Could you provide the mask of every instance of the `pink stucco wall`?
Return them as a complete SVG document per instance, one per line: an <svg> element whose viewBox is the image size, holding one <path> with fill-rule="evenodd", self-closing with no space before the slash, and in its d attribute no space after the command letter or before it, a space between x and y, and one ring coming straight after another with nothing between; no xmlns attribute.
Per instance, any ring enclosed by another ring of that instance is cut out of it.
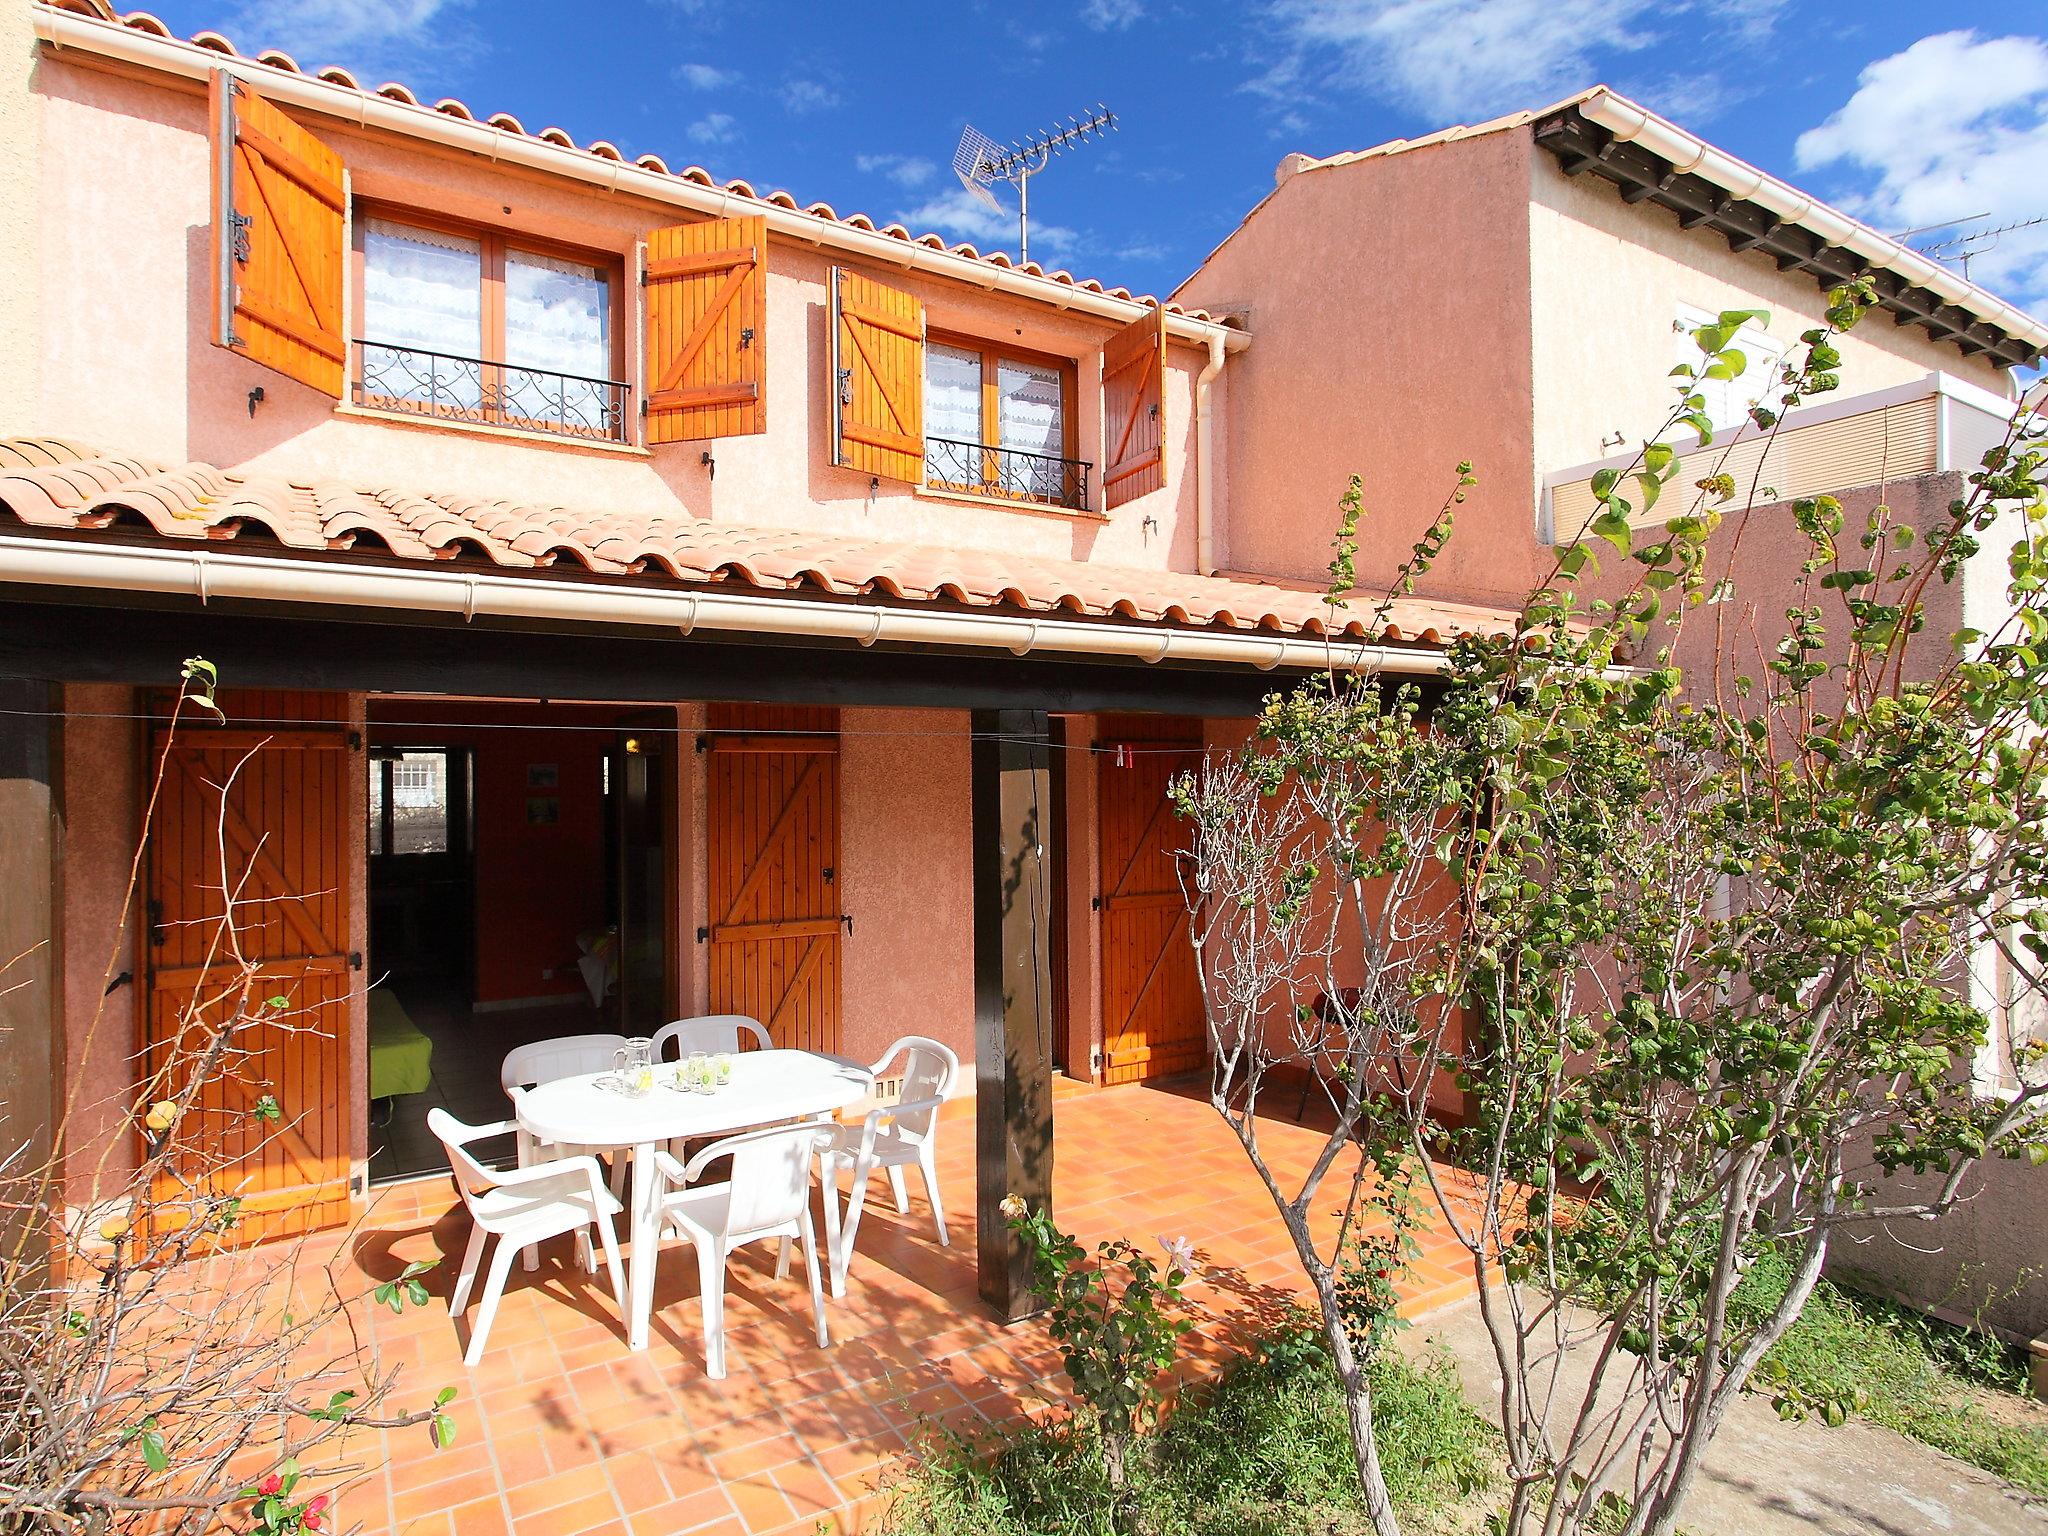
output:
<svg viewBox="0 0 2048 1536"><path fill-rule="evenodd" d="M951 1045L967 1068L975 1057L969 716L958 710L846 709L841 714L841 897L854 926L842 943L842 1050L869 1061L900 1035L922 1034Z"/></svg>
<svg viewBox="0 0 2048 1536"><path fill-rule="evenodd" d="M1194 561L1193 380L1207 356L1179 343L1169 348L1167 485L1098 518L942 499L887 481L871 497L868 476L829 465L828 254L777 238L769 251L767 433L638 450L535 442L353 414L312 390L210 344L210 214L204 97L195 91L112 75L56 57L39 70L44 194L41 420L0 428L61 434L134 456L243 465L289 477L517 498L581 508L810 529L1158 568L1191 569ZM628 257L649 229L680 221L678 210L394 141L303 114L348 163L353 193ZM931 326L1077 359L1079 455L1102 467L1100 350L1114 323L878 265L869 274L920 293ZM267 397L251 416L246 396L259 385ZM699 458L707 446L716 458L715 478Z"/></svg>
<svg viewBox="0 0 2048 1536"><path fill-rule="evenodd" d="M1473 461L1481 483L1458 514L1458 536L1419 590L1442 597L1485 601L1526 588L1536 558L1528 491L1531 419L1528 144L1512 133L1447 143L1394 156L1301 171L1280 185L1175 295L1184 302L1245 316L1254 344L1230 365L1231 394L1222 432L1232 498L1223 533L1225 566L1319 579L1331 558L1339 499L1352 473L1363 475L1368 514L1360 534L1359 569L1368 578L1392 571L1450 492L1460 460Z"/></svg>
<svg viewBox="0 0 2048 1536"><path fill-rule="evenodd" d="M101 1177L122 1175L133 1166L134 1141L123 1131L139 1034L140 965L134 909L127 906L129 874L138 846L141 814L140 743L135 690L122 685L67 685L62 738L64 1076L67 1201L74 1205L88 1204ZM132 978L107 992L109 981L126 971Z"/></svg>

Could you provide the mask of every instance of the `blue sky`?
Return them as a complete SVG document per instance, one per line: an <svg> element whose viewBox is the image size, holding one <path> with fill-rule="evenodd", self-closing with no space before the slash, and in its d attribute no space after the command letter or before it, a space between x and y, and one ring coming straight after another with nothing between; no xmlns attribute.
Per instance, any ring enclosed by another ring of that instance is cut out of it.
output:
<svg viewBox="0 0 2048 1536"><path fill-rule="evenodd" d="M217 28L243 49L282 46L308 68L331 63L520 119L710 170L996 248L1014 249L1014 219L992 216L963 194L947 166L963 123L1005 140L1103 100L1121 116L1121 132L1056 164L1033 183L1033 256L1114 283L1162 293L1184 277L1265 191L1284 152L1332 153L1541 103L1603 80L1716 143L1893 230L1987 212L1999 223L2048 213L2048 11L2032 6L1874 0L1856 7L1752 0L1257 0L1221 6L1178 0L956 0L947 4L794 4L765 0L612 0L601 6L530 0L161 0L153 8L181 34ZM2048 311L2048 227L2005 238L1974 260L1972 276L2017 301Z"/></svg>

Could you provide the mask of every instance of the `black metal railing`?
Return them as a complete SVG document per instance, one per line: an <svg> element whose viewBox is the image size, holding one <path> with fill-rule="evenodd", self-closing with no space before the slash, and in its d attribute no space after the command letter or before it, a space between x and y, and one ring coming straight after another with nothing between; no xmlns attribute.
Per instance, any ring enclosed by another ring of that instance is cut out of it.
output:
<svg viewBox="0 0 2048 1536"><path fill-rule="evenodd" d="M926 441L926 482L934 487L1080 509L1087 506L1089 462L985 444L927 436Z"/></svg>
<svg viewBox="0 0 2048 1536"><path fill-rule="evenodd" d="M630 386L622 381L573 375L358 338L352 398L358 404L446 420L507 426L610 441L626 441Z"/></svg>

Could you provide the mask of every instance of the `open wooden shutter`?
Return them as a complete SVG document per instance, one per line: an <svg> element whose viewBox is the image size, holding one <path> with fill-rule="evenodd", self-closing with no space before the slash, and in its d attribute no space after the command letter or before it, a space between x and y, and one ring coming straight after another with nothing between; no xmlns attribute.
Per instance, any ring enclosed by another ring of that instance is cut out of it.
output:
<svg viewBox="0 0 2048 1536"><path fill-rule="evenodd" d="M921 299L856 273L835 267L832 274L834 463L887 478L914 482L922 480L925 450L922 422L925 320Z"/></svg>
<svg viewBox="0 0 2048 1536"><path fill-rule="evenodd" d="M713 705L710 711L708 869L709 1011L742 1014L762 1022L775 1046L834 1053L840 1049L839 1004L843 919L836 876L841 859L837 714L828 707Z"/></svg>
<svg viewBox="0 0 2048 1536"><path fill-rule="evenodd" d="M1169 792L1175 776L1200 767L1203 748L1200 721L1161 717L1103 716L1096 745L1098 829L1097 905L1100 921L1104 1083L1116 1085L1198 1069L1207 1059L1207 1028L1178 855L1181 839Z"/></svg>
<svg viewBox="0 0 2048 1536"><path fill-rule="evenodd" d="M765 432L766 218L758 215L661 228L649 234L644 274L647 443L654 444Z"/></svg>
<svg viewBox="0 0 2048 1536"><path fill-rule="evenodd" d="M1155 309L1111 338L1104 347L1105 465L1103 480L1107 508L1113 508L1164 485L1163 441L1165 427L1163 405L1166 347L1165 310Z"/></svg>
<svg viewBox="0 0 2048 1536"><path fill-rule="evenodd" d="M341 157L227 71L216 71L211 79L216 343L334 397L342 396L345 380L346 182Z"/></svg>
<svg viewBox="0 0 2048 1536"><path fill-rule="evenodd" d="M160 1096L182 1094L199 1053L235 1016L242 978L231 949L256 966L255 1000L286 999L282 1009L236 1027L228 1061L199 1088L181 1157L161 1170L154 1186L159 1218L177 1225L203 1217L215 1200L236 1199L241 1220L222 1240L236 1246L340 1224L349 1218L351 1119L349 996L360 957L351 951L351 827L363 804L350 774L353 747L340 694L222 692L221 703L232 715L304 721L292 729L181 726L174 741L154 732L151 759L168 758L148 828L143 1054L145 1080L168 1065L175 1072ZM235 943L226 942L226 891L235 891ZM275 1101L274 1116L260 1112L265 1098Z"/></svg>

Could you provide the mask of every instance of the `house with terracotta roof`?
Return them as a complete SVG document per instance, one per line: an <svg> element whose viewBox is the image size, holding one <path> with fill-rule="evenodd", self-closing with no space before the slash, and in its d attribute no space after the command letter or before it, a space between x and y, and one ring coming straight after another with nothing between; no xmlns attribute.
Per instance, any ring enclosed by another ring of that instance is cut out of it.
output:
<svg viewBox="0 0 2048 1536"><path fill-rule="evenodd" d="M1222 562L1283 577L1310 578L1324 562L1329 488L1361 472L1369 511L1360 535L1360 569L1391 569L1443 498L1461 459L1479 474L1428 589L1437 598L1511 606L1548 572L1560 546L1581 538L1597 510L1592 481L1601 470L1624 473L1673 408L1672 367L1699 357L1690 332L1724 310L1764 311L1735 338L1749 365L1737 379L1704 382L1711 449L1684 430L1669 439L1687 459L1682 482L1724 471L1760 504L1725 526L1707 558L1732 584L1732 603L1775 635L1806 549L1791 519L1793 499L1833 493L1853 528L1881 501L1916 527L1932 528L2012 426L2019 372L2042 367L2048 325L1950 269L1603 86L1535 110L1323 158L1291 153L1278 164L1275 185L1173 296L1244 326L1257 342L1233 367L1218 451L1240 501L1223 524ZM2030 1339L2048 1330L2048 1223L2013 1218L2034 1205L2018 1167L1993 1163L1971 1174L1971 1198L1937 1223L1838 1248L1832 1263L1856 1277ZM1799 405L1772 431L1749 419L1753 402L1777 403L1779 366L1825 318L1828 290L1855 277L1869 281L1877 306L1839 340L1841 389ZM1976 1088L1999 1092L2009 1040L2048 1037L2048 1026L2009 959L1987 945L1963 983L1994 1026ZM1925 595L1930 633L1997 632L2010 612L2004 576L2011 534L1989 537L1966 578ZM1740 666L1715 652L1713 626L1691 625L1677 656L1693 677Z"/></svg>
<svg viewBox="0 0 2048 1536"><path fill-rule="evenodd" d="M1325 665L1427 675L1454 635L1507 622L1490 606L1416 597L1377 623L1325 603L1318 585L1221 567L1230 470L1217 446L1248 332L1211 314L731 180L299 63L81 0L38 1L4 21L0 541L6 719L26 735L10 851L36 895L5 942L43 970L7 998L22 1081L92 1091L70 1119L75 1203L90 1208L94 1168L131 1158L122 1090L206 985L222 887L247 877L256 952L317 1027L279 1034L254 1075L291 1088L292 1118L242 1169L242 1231L254 1238L340 1222L378 1185L446 1169L425 1110L502 1119L499 1062L521 1041L595 1031L637 1036L687 1014L751 1015L775 1042L867 1061L904 1034L945 1042L978 1088L987 1195L1045 1186L1052 1085L1133 1082L1201 1067L1206 1043L1163 786L1213 740L1238 739L1265 692ZM187 656L219 668L224 724L165 717ZM984 1278L1007 1311L1019 1276L998 1243ZM124 907L131 850L147 835L140 892Z"/></svg>
<svg viewBox="0 0 2048 1536"><path fill-rule="evenodd" d="M343 1222L375 1186L446 1168L422 1121L428 1103L498 1119L498 1061L520 1040L591 1030L635 1036L685 1014L749 1014L779 1043L865 1060L906 1033L952 1046L975 1098L982 1291L1006 1315L1024 1304L994 1202L1048 1188L1054 1087L1137 1082L1201 1068L1207 1048L1164 785L1207 748L1242 740L1264 695L1322 667L1427 679L1454 637L1507 626L1612 438L1652 420L1687 315L1742 304L1772 309L1768 345L1788 344L1851 269L1877 281L1887 310L1843 350L1864 400L1801 463L1847 489L1911 420L1918 476L1939 485L2048 331L1971 285L1603 90L1479 128L1281 167L1279 185L1167 301L526 124L77 0L35 0L0 17L0 804L9 890L0 947L34 974L0 996L11 1117L32 1130L84 1084L70 1144L131 1158L123 1090L212 974L203 939L231 874L263 909L248 942L318 1027L281 1036L254 1073L291 1088L293 1118L243 1169L243 1230L254 1238ZM1376 624L1321 591L1337 494L1359 470L1376 509L1360 548L1367 579L1389 572L1463 458L1483 472L1447 559ZM166 721L183 659L217 666L226 722ZM93 1174L82 1158L67 1192L89 1206Z"/></svg>

